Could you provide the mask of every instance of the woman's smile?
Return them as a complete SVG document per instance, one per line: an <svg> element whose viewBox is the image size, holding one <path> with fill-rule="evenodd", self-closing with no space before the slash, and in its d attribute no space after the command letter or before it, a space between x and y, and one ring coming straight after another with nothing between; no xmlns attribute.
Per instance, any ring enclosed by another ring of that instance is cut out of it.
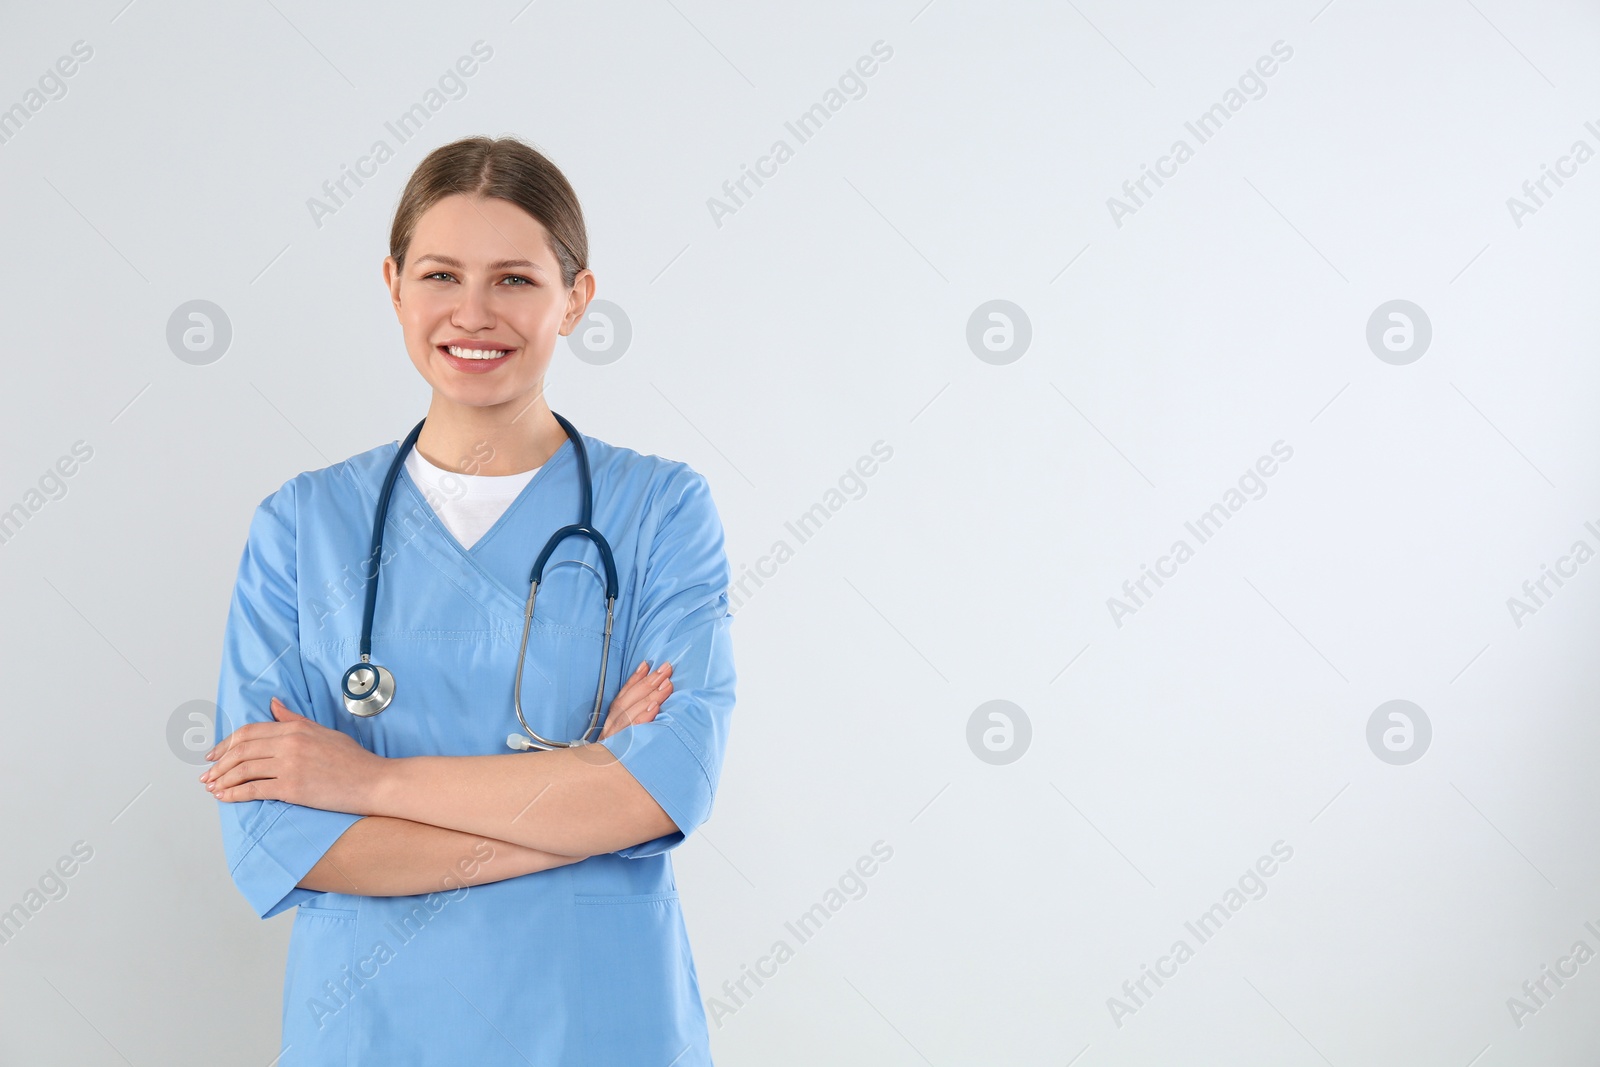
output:
<svg viewBox="0 0 1600 1067"><path fill-rule="evenodd" d="M436 345L435 349L450 366L465 373L474 374L487 373L508 362L508 358L518 350L498 342L460 340L451 343Z"/></svg>

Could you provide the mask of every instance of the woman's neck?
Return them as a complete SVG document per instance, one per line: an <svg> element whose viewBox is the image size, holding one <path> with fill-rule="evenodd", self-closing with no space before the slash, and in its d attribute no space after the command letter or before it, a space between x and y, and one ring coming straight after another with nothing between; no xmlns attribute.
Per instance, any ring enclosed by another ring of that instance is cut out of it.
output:
<svg viewBox="0 0 1600 1067"><path fill-rule="evenodd" d="M458 405L435 394L424 427L414 447L424 459L441 468L467 474L504 475L520 473L543 465L567 438L542 395L531 402L525 400L489 408Z"/></svg>

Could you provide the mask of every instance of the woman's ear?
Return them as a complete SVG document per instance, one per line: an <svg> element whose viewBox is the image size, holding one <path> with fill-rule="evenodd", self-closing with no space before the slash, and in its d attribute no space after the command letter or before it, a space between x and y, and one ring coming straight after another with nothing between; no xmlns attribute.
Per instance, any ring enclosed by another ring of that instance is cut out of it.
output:
<svg viewBox="0 0 1600 1067"><path fill-rule="evenodd" d="M593 299L596 287L594 274L585 268L574 278L574 282L568 293L568 305L559 332L563 336L568 336L584 316L588 305Z"/></svg>
<svg viewBox="0 0 1600 1067"><path fill-rule="evenodd" d="M389 291L392 303L397 314L400 310L400 269L393 256L386 256L382 265L382 275L385 286Z"/></svg>

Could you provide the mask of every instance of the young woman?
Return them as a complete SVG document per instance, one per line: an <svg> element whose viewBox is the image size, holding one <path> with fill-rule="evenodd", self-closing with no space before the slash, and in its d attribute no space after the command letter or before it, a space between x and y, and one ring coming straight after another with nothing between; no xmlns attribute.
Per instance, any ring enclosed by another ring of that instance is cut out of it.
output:
<svg viewBox="0 0 1600 1067"><path fill-rule="evenodd" d="M544 156L514 139L469 138L434 150L406 184L382 270L412 363L433 389L427 415L407 437L289 480L256 509L227 621L213 762L201 780L217 801L233 880L261 918L295 907L285 986L282 1065L422 1064L709 1065L707 1027L669 853L711 813L735 699L723 531L704 478L689 466L585 436L547 405L542 384L557 340L578 324L595 289L580 206L567 180Z"/></svg>

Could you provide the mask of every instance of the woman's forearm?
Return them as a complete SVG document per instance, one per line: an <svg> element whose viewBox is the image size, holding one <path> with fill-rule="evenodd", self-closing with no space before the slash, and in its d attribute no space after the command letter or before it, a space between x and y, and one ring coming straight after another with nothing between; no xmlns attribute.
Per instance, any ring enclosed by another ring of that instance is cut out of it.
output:
<svg viewBox="0 0 1600 1067"><path fill-rule="evenodd" d="M389 896L449 892L457 888L494 882L579 861L583 856L557 855L505 841L398 818L368 816L352 824L299 883L300 888L365 896Z"/></svg>
<svg viewBox="0 0 1600 1067"><path fill-rule="evenodd" d="M605 746L591 745L579 748L519 754L480 756L425 756L386 759L369 784L366 811L401 819L410 819L564 856L588 856L608 853L677 831L676 824Z"/></svg>

